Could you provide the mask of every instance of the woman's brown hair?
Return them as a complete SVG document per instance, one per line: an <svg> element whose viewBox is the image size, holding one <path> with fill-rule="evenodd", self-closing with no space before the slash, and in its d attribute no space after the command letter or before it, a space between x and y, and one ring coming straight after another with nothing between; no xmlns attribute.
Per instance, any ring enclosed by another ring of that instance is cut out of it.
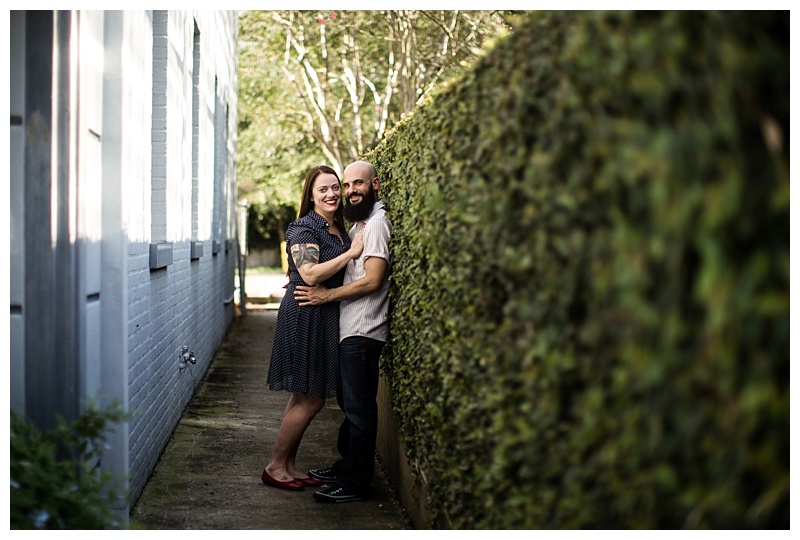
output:
<svg viewBox="0 0 800 540"><path fill-rule="evenodd" d="M316 179L319 175L325 173L334 175L340 182L338 175L334 169L326 165L318 165L309 170L305 178L299 212L298 213L298 219L303 217L313 210L314 204L312 194L313 186ZM334 214L333 220L340 232L340 234L346 231L344 224L343 209L343 201L340 200L340 204Z"/></svg>

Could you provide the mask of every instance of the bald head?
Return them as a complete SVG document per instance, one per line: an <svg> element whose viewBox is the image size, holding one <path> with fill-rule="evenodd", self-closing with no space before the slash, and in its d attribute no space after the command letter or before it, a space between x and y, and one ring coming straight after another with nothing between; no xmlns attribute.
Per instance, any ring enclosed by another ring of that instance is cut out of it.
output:
<svg viewBox="0 0 800 540"><path fill-rule="evenodd" d="M359 177L369 182L378 176L375 167L370 163L366 161L355 161L346 167L344 171L344 175L348 175L348 170L350 175L354 175L354 177Z"/></svg>

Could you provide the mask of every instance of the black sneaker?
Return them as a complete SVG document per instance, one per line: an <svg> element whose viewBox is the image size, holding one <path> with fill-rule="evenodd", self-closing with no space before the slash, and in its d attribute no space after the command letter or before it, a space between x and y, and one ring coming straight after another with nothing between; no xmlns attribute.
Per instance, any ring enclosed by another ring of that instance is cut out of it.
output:
<svg viewBox="0 0 800 540"><path fill-rule="evenodd" d="M319 502L328 503L339 503L357 501L361 500L364 498L351 490L339 484L337 484L329 488L314 493L314 499Z"/></svg>
<svg viewBox="0 0 800 540"><path fill-rule="evenodd" d="M308 475L313 478L331 482L336 481L336 475L333 469L329 468L322 469L318 469L309 471Z"/></svg>

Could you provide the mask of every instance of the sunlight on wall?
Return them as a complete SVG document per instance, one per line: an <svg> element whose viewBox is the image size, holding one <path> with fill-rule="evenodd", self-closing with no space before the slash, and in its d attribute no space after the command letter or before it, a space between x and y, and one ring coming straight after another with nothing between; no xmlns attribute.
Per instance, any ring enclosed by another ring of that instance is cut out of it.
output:
<svg viewBox="0 0 800 540"><path fill-rule="evenodd" d="M146 12L126 12L123 23L122 64L122 81L141 81L141 85L123 84L121 109L124 113L122 119L121 133L126 135L120 139L122 165L120 173L125 199L122 204L123 220L127 227L127 235L130 242L149 242L151 238L151 144L152 90L152 49L140 44L152 42L152 22Z"/></svg>

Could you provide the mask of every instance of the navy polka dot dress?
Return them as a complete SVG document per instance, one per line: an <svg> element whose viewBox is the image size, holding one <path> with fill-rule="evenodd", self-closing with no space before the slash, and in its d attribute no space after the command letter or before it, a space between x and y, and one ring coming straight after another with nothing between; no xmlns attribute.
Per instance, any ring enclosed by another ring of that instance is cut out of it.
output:
<svg viewBox="0 0 800 540"><path fill-rule="evenodd" d="M306 285L298 272L291 255L291 246L297 244L317 244L320 249L320 264L333 259L350 249L351 241L346 231L340 231L341 239L329 232L327 220L312 210L305 216L290 224L286 233L289 270L289 284L279 309L267 380L269 389L303 393L313 398L329 398L335 396L339 369L338 351L339 339L339 302L330 302L322 305L301 307L293 297L296 285ZM344 268L321 284L328 288L338 287L343 285Z"/></svg>

